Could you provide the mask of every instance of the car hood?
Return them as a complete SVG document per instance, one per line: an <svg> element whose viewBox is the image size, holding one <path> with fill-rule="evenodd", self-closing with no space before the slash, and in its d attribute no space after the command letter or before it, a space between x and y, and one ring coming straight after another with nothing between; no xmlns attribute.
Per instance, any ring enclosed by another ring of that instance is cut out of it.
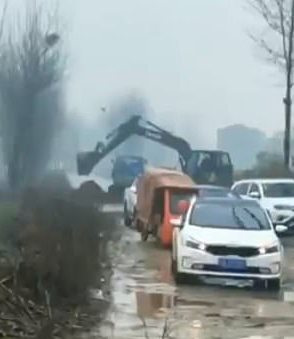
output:
<svg viewBox="0 0 294 339"><path fill-rule="evenodd" d="M205 228L194 226L186 226L183 230L183 234L185 239L190 239L196 242L201 242L205 244L219 245L242 246L248 246L257 247L266 246L279 241L276 235L273 230L265 231L238 230L227 229Z"/></svg>
<svg viewBox="0 0 294 339"><path fill-rule="evenodd" d="M293 207L294 210L294 198L265 198L262 203L262 205L269 207L274 207L276 205L284 205Z"/></svg>

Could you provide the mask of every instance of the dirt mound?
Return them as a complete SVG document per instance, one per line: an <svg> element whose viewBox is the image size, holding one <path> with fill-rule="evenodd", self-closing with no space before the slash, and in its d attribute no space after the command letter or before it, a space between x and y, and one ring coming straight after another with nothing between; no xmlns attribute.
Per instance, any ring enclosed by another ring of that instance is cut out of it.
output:
<svg viewBox="0 0 294 339"><path fill-rule="evenodd" d="M89 180L89 181L84 182L78 189L73 192L74 199L75 201L84 205L96 205L101 203L104 202L105 198L105 193L101 187L94 181L93 180Z"/></svg>
<svg viewBox="0 0 294 339"><path fill-rule="evenodd" d="M71 191L72 190L70 182L67 176L66 172L65 172L61 170L54 170L56 171L51 171L45 174L41 179L36 186L39 190L45 191L48 192L61 194L62 193L67 193Z"/></svg>

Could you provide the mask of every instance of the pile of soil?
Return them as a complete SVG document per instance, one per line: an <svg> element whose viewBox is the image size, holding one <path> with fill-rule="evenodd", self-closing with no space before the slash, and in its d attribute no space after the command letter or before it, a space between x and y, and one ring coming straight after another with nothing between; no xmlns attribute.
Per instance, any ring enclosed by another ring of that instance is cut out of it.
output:
<svg viewBox="0 0 294 339"><path fill-rule="evenodd" d="M73 191L73 196L75 200L76 201L84 205L97 205L103 203L106 199L106 195L102 188L94 181L93 180L89 180L81 184L81 185L78 189Z"/></svg>

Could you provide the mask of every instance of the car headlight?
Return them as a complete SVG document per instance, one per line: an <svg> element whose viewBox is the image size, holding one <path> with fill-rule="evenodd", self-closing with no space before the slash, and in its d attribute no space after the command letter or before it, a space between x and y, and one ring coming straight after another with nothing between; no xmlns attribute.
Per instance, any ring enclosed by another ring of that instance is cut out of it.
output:
<svg viewBox="0 0 294 339"><path fill-rule="evenodd" d="M274 208L278 210L293 210L293 206L287 205L274 205Z"/></svg>
<svg viewBox="0 0 294 339"><path fill-rule="evenodd" d="M200 250L205 251L206 249L206 245L204 243L194 242L196 241L187 240L185 243L186 246L191 248Z"/></svg>
<svg viewBox="0 0 294 339"><path fill-rule="evenodd" d="M259 249L259 253L262 255L267 254L276 253L280 251L280 246L277 244L272 245L263 247L261 247Z"/></svg>

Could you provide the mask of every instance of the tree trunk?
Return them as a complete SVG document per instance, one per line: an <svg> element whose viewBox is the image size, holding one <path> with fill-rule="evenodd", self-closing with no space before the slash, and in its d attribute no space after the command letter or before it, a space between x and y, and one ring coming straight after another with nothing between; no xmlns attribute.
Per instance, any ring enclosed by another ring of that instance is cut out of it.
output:
<svg viewBox="0 0 294 339"><path fill-rule="evenodd" d="M20 147L16 140L13 148L13 152L10 160L8 164L8 181L9 187L12 191L16 191L20 189L21 185L21 158Z"/></svg>
<svg viewBox="0 0 294 339"><path fill-rule="evenodd" d="M291 95L291 90L290 85L287 89L286 96L284 100L285 108L285 121L284 142L284 165L287 170L290 168L291 144L291 110L292 106Z"/></svg>
<svg viewBox="0 0 294 339"><path fill-rule="evenodd" d="M292 98L291 93L292 95L292 88L293 76L292 78L293 70L293 48L294 26L294 0L292 0L289 27L288 37L284 35L283 37L284 41L288 41L289 43L288 48L284 48L286 67L286 95L284 99L285 109L285 126L284 149L284 164L286 170L291 170L290 166L291 150L291 118ZM286 19L282 17L281 20L286 21L282 24L284 28L288 23ZM283 7L283 2L281 6Z"/></svg>
<svg viewBox="0 0 294 339"><path fill-rule="evenodd" d="M17 191L20 187L20 179L19 162L17 158L18 157L13 156L13 160L12 158L8 165L8 178L9 188L13 191Z"/></svg>

